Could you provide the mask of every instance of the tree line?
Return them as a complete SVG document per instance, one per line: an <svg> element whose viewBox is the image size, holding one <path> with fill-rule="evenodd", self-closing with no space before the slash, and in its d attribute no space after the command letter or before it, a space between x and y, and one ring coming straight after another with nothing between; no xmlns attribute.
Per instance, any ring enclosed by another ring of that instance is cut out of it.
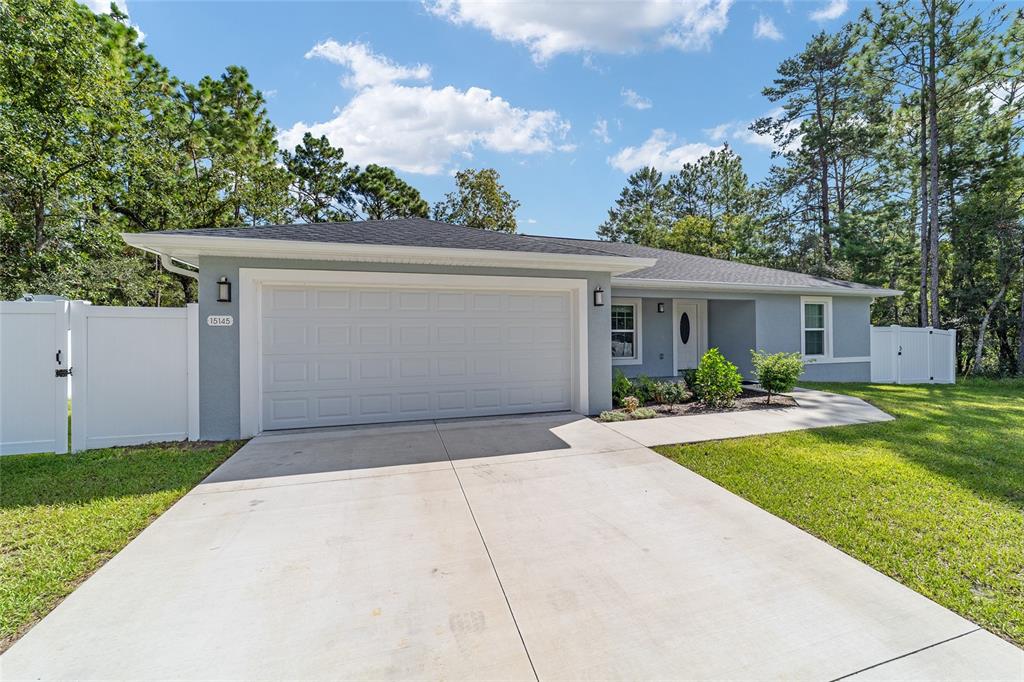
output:
<svg viewBox="0 0 1024 682"><path fill-rule="evenodd" d="M631 175L599 231L602 237L901 289L907 293L875 306L873 323L955 328L958 332L958 369L961 373L1024 374L1024 24L1023 11L951 0L883 0L835 33L820 32L797 54L783 61L763 95L777 106L773 114L753 122L749 130L774 144L773 163L764 181L750 182L736 153L726 146L668 175L644 167Z"/></svg>
<svg viewBox="0 0 1024 682"><path fill-rule="evenodd" d="M97 15L72 0L11 0L0 4L0 301L29 292L58 294L110 305L180 305L196 297L194 281L165 271L157 259L125 246L119 232L304 222L383 219L416 216L514 232L516 203L504 189L495 169L463 170L455 175L455 190L431 207L418 190L381 165L354 166L325 138L307 134L293 150L280 149L264 96L253 86L244 67L230 66L220 75L189 83L175 77L149 53L124 15L114 6L110 15Z"/></svg>

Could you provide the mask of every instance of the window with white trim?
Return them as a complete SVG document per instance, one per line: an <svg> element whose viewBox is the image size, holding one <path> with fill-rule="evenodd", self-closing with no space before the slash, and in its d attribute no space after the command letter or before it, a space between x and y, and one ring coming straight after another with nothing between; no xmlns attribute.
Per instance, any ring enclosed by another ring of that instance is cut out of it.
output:
<svg viewBox="0 0 1024 682"><path fill-rule="evenodd" d="M831 356L831 298L825 297L801 297L802 330L801 347L803 356L811 358L825 358Z"/></svg>
<svg viewBox="0 0 1024 682"><path fill-rule="evenodd" d="M640 329L641 325L641 304L640 299L613 299L611 307L611 347L613 364L641 364L642 358Z"/></svg>

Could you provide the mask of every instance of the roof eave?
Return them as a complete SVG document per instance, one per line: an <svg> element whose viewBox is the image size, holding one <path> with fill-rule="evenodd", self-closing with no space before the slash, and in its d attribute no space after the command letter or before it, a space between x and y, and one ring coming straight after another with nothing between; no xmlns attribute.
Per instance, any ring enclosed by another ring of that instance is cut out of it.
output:
<svg viewBox="0 0 1024 682"><path fill-rule="evenodd" d="M903 294L902 290L879 288L845 288L837 286L762 285L751 283L707 282L701 281L614 277L611 285L626 288L653 289L662 289L686 291L702 290L707 291L719 291L737 293L761 293L806 294L840 296L895 297Z"/></svg>
<svg viewBox="0 0 1024 682"><path fill-rule="evenodd" d="M340 261L498 267L605 272L618 275L654 266L657 259L614 256L495 250L321 242L157 233L122 233L122 238L131 246L148 251L167 255L180 262L197 267L200 256Z"/></svg>

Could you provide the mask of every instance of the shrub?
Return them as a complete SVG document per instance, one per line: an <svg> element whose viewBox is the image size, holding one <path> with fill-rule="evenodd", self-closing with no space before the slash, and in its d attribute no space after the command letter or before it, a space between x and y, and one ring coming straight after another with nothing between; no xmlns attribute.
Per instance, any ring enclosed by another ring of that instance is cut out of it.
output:
<svg viewBox="0 0 1024 682"><path fill-rule="evenodd" d="M654 387L652 392L654 402L661 404L676 404L685 402L689 399L690 395L682 384L677 382L657 382Z"/></svg>
<svg viewBox="0 0 1024 682"><path fill-rule="evenodd" d="M657 413L653 408L647 407L642 407L637 409L632 413L631 417L634 419L647 419L655 417Z"/></svg>
<svg viewBox="0 0 1024 682"><path fill-rule="evenodd" d="M751 350L752 362L760 385L768 394L766 402L770 403L771 395L791 391L795 386L804 369L804 362L799 353L781 353L769 354L762 351Z"/></svg>
<svg viewBox="0 0 1024 682"><path fill-rule="evenodd" d="M613 376L612 390L613 404L620 406L625 397L633 394L633 387L632 383L624 374L620 369L615 369Z"/></svg>
<svg viewBox="0 0 1024 682"><path fill-rule="evenodd" d="M684 384L691 392L696 393L696 388L695 379L696 373L696 369L689 369L681 370L681 374Z"/></svg>
<svg viewBox="0 0 1024 682"><path fill-rule="evenodd" d="M603 422L612 422L625 421L630 419L630 417L627 413L612 411L605 411L600 413L599 420Z"/></svg>
<svg viewBox="0 0 1024 682"><path fill-rule="evenodd" d="M624 407L627 413L631 414L637 410L640 406L640 402L638 398L634 396L626 396L622 402Z"/></svg>
<svg viewBox="0 0 1024 682"><path fill-rule="evenodd" d="M645 404L654 400L654 395L658 382L645 375L641 375L633 381L634 391L633 395L638 398L641 404Z"/></svg>
<svg viewBox="0 0 1024 682"><path fill-rule="evenodd" d="M695 374L694 384L696 394L703 403L711 407L721 407L730 405L741 392L741 377L735 365L724 358L717 348L712 348L705 353L701 359Z"/></svg>

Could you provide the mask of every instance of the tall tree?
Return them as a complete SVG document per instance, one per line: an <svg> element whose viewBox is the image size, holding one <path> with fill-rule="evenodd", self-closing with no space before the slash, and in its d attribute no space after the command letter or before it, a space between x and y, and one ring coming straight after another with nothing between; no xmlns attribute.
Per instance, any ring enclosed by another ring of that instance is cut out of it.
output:
<svg viewBox="0 0 1024 682"><path fill-rule="evenodd" d="M295 146L294 153L282 150L282 162L291 177L290 188L292 200L288 215L294 220L311 223L352 220L354 213L354 199L350 188L359 168L349 166L344 159L344 150L331 145L326 136L317 138L306 132L300 145Z"/></svg>
<svg viewBox="0 0 1024 682"><path fill-rule="evenodd" d="M391 168L370 164L355 176L352 182L351 191L360 218L367 220L384 220L409 217L428 217L429 205L421 196L419 191L398 177Z"/></svg>
<svg viewBox="0 0 1024 682"><path fill-rule="evenodd" d="M515 213L520 205L500 183L500 175L496 169L468 169L457 172L455 176L456 191L449 193L433 207L432 216L435 220L485 229L514 233L517 228Z"/></svg>
<svg viewBox="0 0 1024 682"><path fill-rule="evenodd" d="M608 217L597 231L598 237L611 241L620 241L648 245L656 245L668 224L668 189L662 182L662 173L653 167L644 167L630 175L614 206L608 210Z"/></svg>

